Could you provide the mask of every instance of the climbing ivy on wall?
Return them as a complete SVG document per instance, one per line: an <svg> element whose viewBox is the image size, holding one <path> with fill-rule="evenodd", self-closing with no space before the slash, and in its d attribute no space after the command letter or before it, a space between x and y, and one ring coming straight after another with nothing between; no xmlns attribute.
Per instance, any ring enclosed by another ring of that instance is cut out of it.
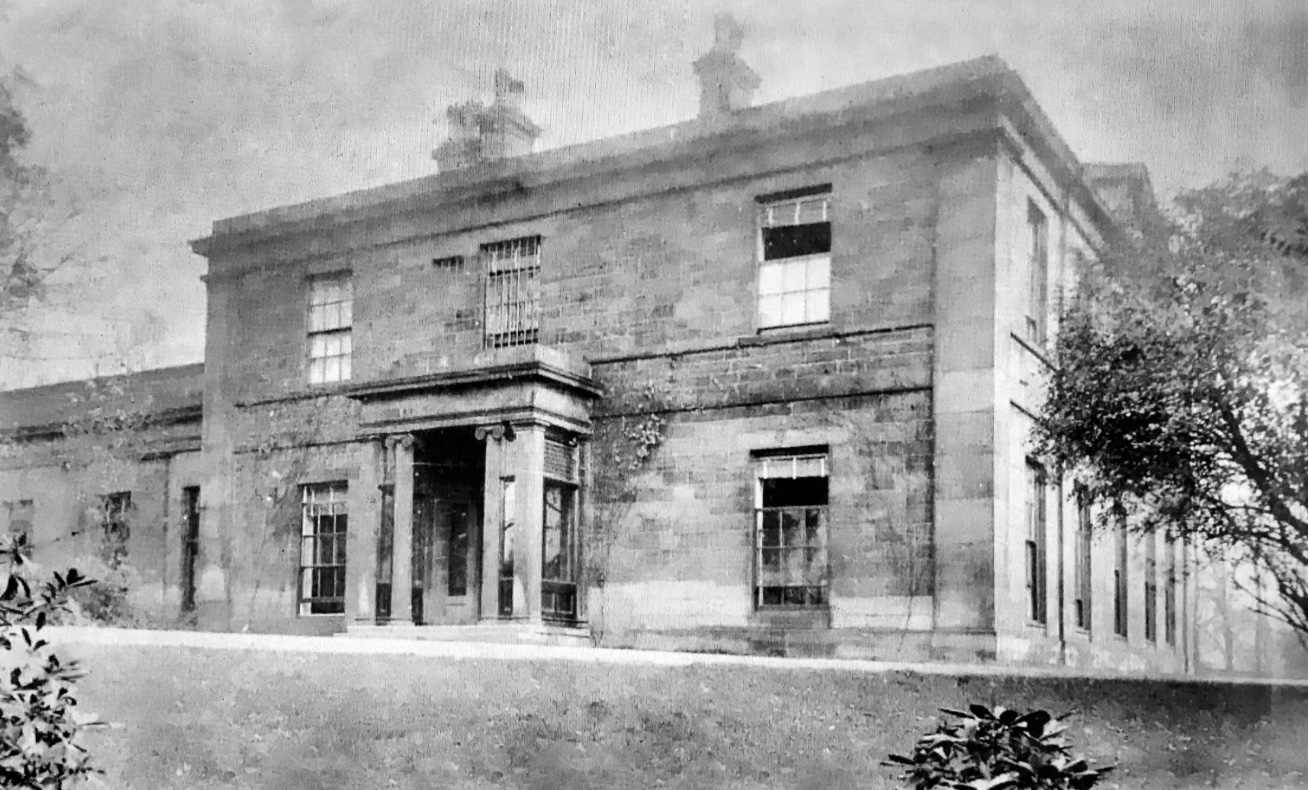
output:
<svg viewBox="0 0 1309 790"><path fill-rule="evenodd" d="M589 613L592 636L598 642L603 639L605 628L606 583L613 567L613 550L630 529L629 514L639 495L638 478L648 470L665 439L668 422L661 411L666 408L654 384L649 384L637 391L632 414L597 419L592 454L594 465L592 499L594 503L594 521L592 533L584 543L584 569L586 586L597 591L599 610Z"/></svg>

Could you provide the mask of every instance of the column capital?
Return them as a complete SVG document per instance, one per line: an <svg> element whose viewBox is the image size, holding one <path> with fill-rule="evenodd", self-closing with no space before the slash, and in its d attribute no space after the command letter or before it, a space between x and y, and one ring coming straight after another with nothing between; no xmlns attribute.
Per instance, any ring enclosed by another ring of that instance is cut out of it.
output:
<svg viewBox="0 0 1309 790"><path fill-rule="evenodd" d="M475 428L475 436L478 441L485 441L489 439L497 441L503 440L512 442L516 437L516 432L513 425L509 421L492 425L479 426Z"/></svg>
<svg viewBox="0 0 1309 790"><path fill-rule="evenodd" d="M415 441L415 436L411 433L400 433L396 434L389 434L385 436L385 442L389 449L398 447L407 450L412 449Z"/></svg>

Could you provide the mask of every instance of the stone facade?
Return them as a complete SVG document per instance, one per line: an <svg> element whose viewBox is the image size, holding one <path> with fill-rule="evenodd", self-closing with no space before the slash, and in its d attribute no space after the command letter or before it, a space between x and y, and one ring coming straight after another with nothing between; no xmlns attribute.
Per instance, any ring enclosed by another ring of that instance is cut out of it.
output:
<svg viewBox="0 0 1309 790"><path fill-rule="evenodd" d="M1114 635L1116 546L1100 535L1092 547L1088 602L1079 603L1073 483L1046 478L1034 496L1025 449L1057 300L1077 255L1093 255L1112 228L1105 206L1016 74L993 57L767 106L713 110L686 124L505 160L462 157L449 173L223 221L193 247L210 261L201 421L187 422L186 446L142 456L133 501L176 502L182 487L200 486L200 540L190 583L201 627L268 631L451 634L590 641L606 645L906 659L992 660L1195 671L1190 574L1169 592L1155 586L1155 619L1167 609L1175 624L1144 638L1145 587L1126 583L1127 636ZM827 246L776 277L800 279L801 319L768 313L770 244L805 244L817 227ZM181 600L175 548L134 549L164 612ZM0 478L6 497L33 486L39 442L27 442ZM1147 555L1134 541L1122 572L1140 580ZM170 547L178 542L164 526L153 538Z"/></svg>

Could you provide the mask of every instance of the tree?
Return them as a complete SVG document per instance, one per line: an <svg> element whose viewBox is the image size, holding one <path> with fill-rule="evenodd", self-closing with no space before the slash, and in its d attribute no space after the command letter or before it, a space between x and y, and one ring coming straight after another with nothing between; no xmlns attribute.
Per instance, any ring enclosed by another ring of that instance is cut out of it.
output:
<svg viewBox="0 0 1309 790"><path fill-rule="evenodd" d="M58 272L88 262L85 239L79 240L75 221L82 213L82 206L66 185L45 168L27 161L26 150L31 138L29 126L16 102L15 89L30 83L20 70L0 72L0 359L26 359L31 357L31 309L48 299Z"/></svg>
<svg viewBox="0 0 1309 790"><path fill-rule="evenodd" d="M1250 563L1267 584L1250 586L1258 609L1291 624L1304 640L1306 624L1306 217L1306 177L1280 178L1263 171L1235 173L1208 187L1181 193L1170 208L1134 218L1095 262L1084 262L1076 290L1064 301L1045 401L1033 439L1042 454L1080 477L1105 520L1130 514L1132 527L1190 541L1229 561Z"/></svg>

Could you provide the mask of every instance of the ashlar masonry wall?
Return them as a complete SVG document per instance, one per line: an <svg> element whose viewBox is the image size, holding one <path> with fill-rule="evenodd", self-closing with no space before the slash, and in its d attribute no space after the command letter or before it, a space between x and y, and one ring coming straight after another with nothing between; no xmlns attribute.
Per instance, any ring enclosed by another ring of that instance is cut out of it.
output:
<svg viewBox="0 0 1309 790"><path fill-rule="evenodd" d="M30 540L33 561L48 572L73 567L95 576L107 572L101 557L104 541L100 503L106 494L125 492L131 496L131 506L125 515L130 529L123 560L133 577L130 602L136 611L158 623L176 622L184 614L180 611L182 575L182 534L183 488L199 482L199 451L178 448L178 444L189 444L196 426L192 424L152 429L132 437L131 447L109 450L105 436L57 437L0 444L0 502L33 501Z"/></svg>
<svg viewBox="0 0 1309 790"><path fill-rule="evenodd" d="M787 650L832 653L856 631L927 631L933 625L931 507L930 329L922 328L824 340L783 341L755 347L605 365L601 380L624 380L633 396L606 403L596 418L593 542L605 581L592 592L588 616L605 643L770 650L779 639ZM788 633L756 612L753 605L754 453L799 447L826 447L830 463L828 540L831 587L830 625L845 636L828 632ZM618 474L612 468L632 455L632 429L657 414L663 438L645 462Z"/></svg>
<svg viewBox="0 0 1309 790"><path fill-rule="evenodd" d="M627 171L612 183L577 181L478 199L475 211L439 211L426 223L402 211L377 223L270 241L224 254L211 262L206 447L210 477L206 489L207 600L229 619L274 629L277 618L294 619L286 583L296 564L282 542L271 555L258 527L269 519L269 463L292 446L310 447L314 457L354 453L355 463L323 461L351 472L352 507L364 451L348 449L359 414L328 389L325 400L305 383L306 282L317 274L348 269L354 283L354 382L379 381L439 371L468 361L481 350L479 245L529 235L542 236L542 343L588 360L606 391L592 418L598 436L653 385L683 446L663 448L671 464L643 484L651 501L733 509L733 524L696 529L694 539L733 555L710 572L736 574L731 605L706 600L700 622L738 626L749 600L747 529L752 508L750 446L740 445L733 465L710 472L691 448L709 448L736 420L756 434L828 435L841 525L848 544L833 574L842 601L832 615L846 627L931 626L930 591L900 560L913 554L916 568L930 563L931 431L932 267L937 158L919 144L876 150L885 141L930 137L934 119L790 137ZM757 198L777 191L830 184L833 231L831 321L824 327L758 333L756 324ZM683 554L642 554L614 579L691 583L708 561ZM646 505L645 520L672 536L684 529L658 507ZM624 627L658 629L668 620L630 613ZM966 114L951 117L952 129L984 122ZM650 552L639 541L618 551ZM262 461L256 447L277 448ZM723 499L718 484L736 492Z"/></svg>

